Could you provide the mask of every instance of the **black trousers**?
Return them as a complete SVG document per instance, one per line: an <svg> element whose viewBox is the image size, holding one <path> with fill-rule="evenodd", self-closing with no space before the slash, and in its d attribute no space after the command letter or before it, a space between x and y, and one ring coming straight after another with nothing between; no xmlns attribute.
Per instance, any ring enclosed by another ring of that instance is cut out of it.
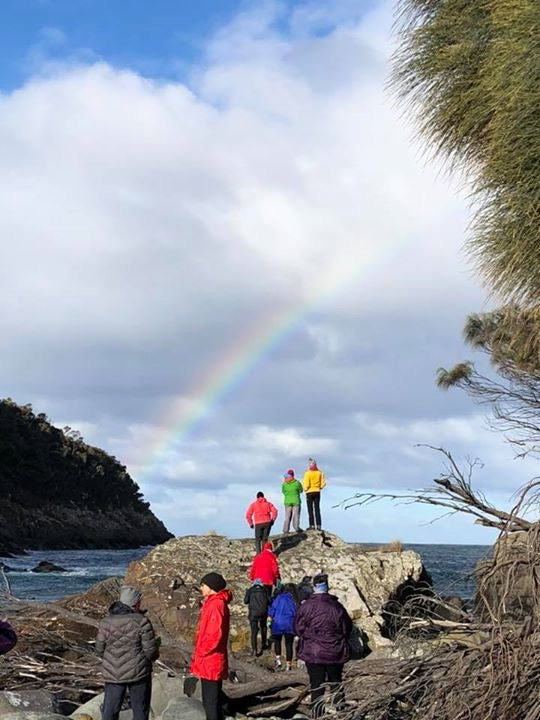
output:
<svg viewBox="0 0 540 720"><path fill-rule="evenodd" d="M151 674L139 680L131 683L105 683L104 699L102 707L102 720L118 720L120 711L127 691L129 695L131 708L133 712L133 720L149 720L152 683Z"/></svg>
<svg viewBox="0 0 540 720"><path fill-rule="evenodd" d="M263 545L267 542L272 524L270 521L266 523L256 524L255 527L255 544L256 554L260 553Z"/></svg>
<svg viewBox="0 0 540 720"><path fill-rule="evenodd" d="M307 672L309 676L311 692L312 713L314 718L321 717L324 713L324 709L322 699L324 695L324 690L323 683L328 683L330 692L334 694L334 702L337 706L344 698L342 683L343 664L322 664L306 663Z"/></svg>
<svg viewBox="0 0 540 720"><path fill-rule="evenodd" d="M267 638L267 630L266 617L262 617L260 618L250 618L251 640L251 647L253 651L257 652L257 640L258 632L260 629L261 637L261 651L266 648Z"/></svg>
<svg viewBox="0 0 540 720"><path fill-rule="evenodd" d="M309 522L309 526L312 527L316 526L319 529L321 529L320 497L320 492L310 492L306 494L306 499L308 514Z"/></svg>
<svg viewBox="0 0 540 720"><path fill-rule="evenodd" d="M201 679L201 687L202 701L207 720L224 720L222 689L222 681L216 681Z"/></svg>
<svg viewBox="0 0 540 720"><path fill-rule="evenodd" d="M286 658L287 661L292 661L293 655L294 634L285 633L283 634L279 634L273 635L276 656L281 655L282 645L282 636L285 640Z"/></svg>

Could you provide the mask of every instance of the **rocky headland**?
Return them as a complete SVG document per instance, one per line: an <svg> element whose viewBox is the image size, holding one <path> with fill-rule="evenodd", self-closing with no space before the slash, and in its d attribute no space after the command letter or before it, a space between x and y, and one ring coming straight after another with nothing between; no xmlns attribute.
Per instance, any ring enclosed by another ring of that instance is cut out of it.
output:
<svg viewBox="0 0 540 720"><path fill-rule="evenodd" d="M231 681L224 685L229 701L229 714L239 717L290 717L296 708L306 713L307 676L304 669L282 674L273 672L271 653L253 660L246 651L248 640L247 610L243 600L248 581L247 574L253 555L252 539L235 540L215 535L176 537L153 549L140 561L130 564L124 579L112 578L101 582L85 593L67 598L57 603L42 605L5 600L0 603L3 614L12 620L21 640L16 649L4 657L0 672L1 686L40 703L44 697L31 695L38 690L51 690L56 701L49 706L65 716L68 712L94 720L99 720L99 699L90 698L101 690L99 663L93 653L93 645L98 621L117 597L122 580L137 587L143 592L143 604L162 639L161 657L156 666L159 690L156 694L154 718L166 718L165 709L168 705L196 720L195 705L183 708L185 668L188 664L200 605L199 580L207 571L216 570L225 576L234 596L231 606ZM311 531L273 537L284 581L298 582L320 570L328 572L332 590L348 608L357 629L357 659L349 663L349 674L367 662L366 655L376 664L392 662L394 618L399 607L411 596L431 594L429 578L417 553L389 547L375 549L347 543L331 533Z"/></svg>
<svg viewBox="0 0 540 720"><path fill-rule="evenodd" d="M119 461L102 450L86 444L79 433L69 428L60 429L53 426L43 413L35 414L30 405L20 406L8 399L0 401L0 491L2 498L0 509L0 554L4 556L34 549L125 548L162 543L172 537L163 524L154 516L136 484Z"/></svg>
<svg viewBox="0 0 540 720"><path fill-rule="evenodd" d="M306 576L312 576L320 571L329 573L331 590L347 608L361 636L366 637L370 650L391 645L393 629L389 611L412 594L429 591L431 581L418 554L412 551L366 548L345 542L335 535L327 532L306 531L296 534L275 536L273 540L283 582L299 583ZM248 582L248 571L254 552L252 539L236 540L216 535L179 537L157 547L141 560L130 565L125 576L126 582L139 588L143 593L144 602L154 623L170 636L192 636L197 622L200 598L198 588L200 578L210 569L219 572L226 578L233 595L231 606L231 639L233 650L245 649L250 641L243 598Z"/></svg>

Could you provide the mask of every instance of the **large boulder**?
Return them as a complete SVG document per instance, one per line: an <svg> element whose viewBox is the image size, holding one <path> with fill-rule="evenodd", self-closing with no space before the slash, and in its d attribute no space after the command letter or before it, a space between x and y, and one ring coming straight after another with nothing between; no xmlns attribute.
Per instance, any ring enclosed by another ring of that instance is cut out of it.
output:
<svg viewBox="0 0 540 720"><path fill-rule="evenodd" d="M40 712L52 714L56 713L59 709L57 701L54 695L45 690L10 690L0 692L0 718L10 715L16 712Z"/></svg>
<svg viewBox="0 0 540 720"><path fill-rule="evenodd" d="M412 551L387 551L370 549L345 542L333 534L310 531L273 538L283 581L298 583L305 576L321 571L328 572L331 590L346 607L359 630L367 634L371 649L388 645L391 641L386 636L384 611L387 604L399 602L400 598L425 586L429 580L419 555ZM139 588L143 594L143 604L159 632L175 637L193 637L200 609L199 580L209 570L220 572L226 578L233 595L231 606L231 639L233 651L241 649L249 644L249 628L246 608L243 602L245 590L249 583L248 572L253 556L253 540L237 540L215 535L179 537L155 548L142 559L130 564L124 581Z"/></svg>
<svg viewBox="0 0 540 720"><path fill-rule="evenodd" d="M536 614L538 605L538 588L540 581L540 570L537 560L540 543L540 525L536 525L531 531L519 531L502 535L493 546L491 557L479 563L476 570L477 579L476 610L482 620L489 621L494 617L504 620L519 622Z"/></svg>
<svg viewBox="0 0 540 720"><path fill-rule="evenodd" d="M97 619L101 619L106 613L108 608L119 598L122 581L120 577L109 577L93 585L86 591L82 593L65 597L56 603L69 610L90 617Z"/></svg>

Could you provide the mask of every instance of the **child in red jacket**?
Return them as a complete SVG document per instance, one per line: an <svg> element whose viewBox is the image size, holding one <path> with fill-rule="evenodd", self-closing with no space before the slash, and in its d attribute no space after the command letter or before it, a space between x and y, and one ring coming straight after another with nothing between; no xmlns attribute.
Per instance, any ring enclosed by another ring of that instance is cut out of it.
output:
<svg viewBox="0 0 540 720"><path fill-rule="evenodd" d="M227 648L230 618L228 605L232 598L231 592L226 589L226 580L219 574L211 571L201 579L200 588L203 599L194 645L190 672L201 679L202 702L206 713L207 720L223 720L224 716L221 697L222 693L222 681L228 677L228 663Z"/></svg>

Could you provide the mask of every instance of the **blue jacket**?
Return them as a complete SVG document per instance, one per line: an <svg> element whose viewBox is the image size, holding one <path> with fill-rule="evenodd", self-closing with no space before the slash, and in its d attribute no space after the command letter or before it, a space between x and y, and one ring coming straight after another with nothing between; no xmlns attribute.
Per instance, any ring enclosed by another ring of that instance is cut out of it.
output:
<svg viewBox="0 0 540 720"><path fill-rule="evenodd" d="M274 598L268 611L268 615L272 620L271 630L273 635L290 634L294 634L294 624L297 608L291 594L287 592L282 592Z"/></svg>

